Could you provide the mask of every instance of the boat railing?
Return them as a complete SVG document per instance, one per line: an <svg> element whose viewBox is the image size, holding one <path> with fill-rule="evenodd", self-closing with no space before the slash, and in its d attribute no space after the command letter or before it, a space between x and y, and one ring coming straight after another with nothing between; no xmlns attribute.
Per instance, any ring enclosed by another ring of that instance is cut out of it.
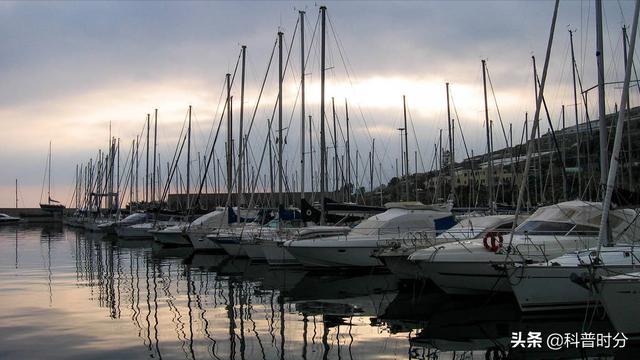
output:
<svg viewBox="0 0 640 360"><path fill-rule="evenodd" d="M593 234L586 232L574 232L570 231L565 233L559 233L555 231L535 231L533 235L526 231L525 230L522 242L513 246L507 246L504 251L508 255L514 255L520 258L522 262L545 262L549 261L549 255L546 249L545 242L535 243L532 238L532 235L541 236L546 236L551 237L560 250L558 253L563 253L567 252L566 245L559 239L570 237L574 239L582 245L580 246L587 246L589 241L584 238L587 237L593 238Z"/></svg>
<svg viewBox="0 0 640 360"><path fill-rule="evenodd" d="M401 248L411 249L415 249L423 247L435 246L437 244L436 239L437 232L433 230L415 230L413 231L409 231L401 234L400 238L380 245L396 249Z"/></svg>
<svg viewBox="0 0 640 360"><path fill-rule="evenodd" d="M410 230L402 230L399 228L394 232L389 232L388 229L382 229L387 231L382 232L380 228L377 231L377 239L376 246L379 248L413 248L426 247L435 245L435 240L437 233L435 230L422 228Z"/></svg>

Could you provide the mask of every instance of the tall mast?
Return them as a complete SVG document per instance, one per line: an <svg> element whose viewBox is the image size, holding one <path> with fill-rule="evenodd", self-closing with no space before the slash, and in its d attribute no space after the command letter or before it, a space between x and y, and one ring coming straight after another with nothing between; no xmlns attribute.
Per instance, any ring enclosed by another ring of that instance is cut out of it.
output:
<svg viewBox="0 0 640 360"><path fill-rule="evenodd" d="M345 97L345 106L346 128L346 145L345 143L346 158L347 186L345 187L348 192L348 201L351 201L352 186L351 173L351 168L350 145L350 137L349 120L348 103Z"/></svg>
<svg viewBox="0 0 640 360"><path fill-rule="evenodd" d="M278 34L279 67L278 76L279 81L278 104L278 206L282 206L284 204L283 199L283 149L282 124L282 101L283 93L282 95L283 87L283 32L279 31Z"/></svg>
<svg viewBox="0 0 640 360"><path fill-rule="evenodd" d="M112 200L113 200L112 194L113 192L113 170L114 146L112 134L111 120L109 123L109 141L108 160L105 164L105 193L107 193L107 205L110 212L113 206Z"/></svg>
<svg viewBox="0 0 640 360"><path fill-rule="evenodd" d="M326 175L326 156L325 149L326 151L325 134L325 54L326 10L326 6L320 6L321 22L321 62L320 66L321 82L320 117L320 147L321 151L320 168L320 190L321 212L321 220L320 218L321 225L325 225L325 200L324 200L326 189L325 179Z"/></svg>
<svg viewBox="0 0 640 360"><path fill-rule="evenodd" d="M633 158L631 137L631 133L630 122L626 118L627 126L627 133L628 147L627 151L628 155L627 161L628 167L628 184L629 190L633 191L634 188L633 183L632 164L634 163ZM627 30L626 25L622 27L623 37L623 43L624 65L626 69L628 61L628 56L627 41L628 39L627 34ZM630 109L630 103L629 94L627 91L626 103L627 101L627 115Z"/></svg>
<svg viewBox="0 0 640 360"><path fill-rule="evenodd" d="M144 200L146 204L149 200L149 158L150 136L150 114L147 114L147 129L146 144L145 142L146 147L146 151L145 174L145 191Z"/></svg>
<svg viewBox="0 0 640 360"><path fill-rule="evenodd" d="M137 135L136 137L135 158L136 169L135 172L135 201L138 202L139 200L139 139Z"/></svg>
<svg viewBox="0 0 640 360"><path fill-rule="evenodd" d="M75 177L75 191L74 189L75 197L75 207L77 210L79 201L78 202L79 196L79 166L80 165L76 164ZM15 194L16 208L18 207L17 188L17 180L16 178L15 187Z"/></svg>
<svg viewBox="0 0 640 360"><path fill-rule="evenodd" d="M193 106L189 105L188 114L188 127L187 138L188 136L187 145L187 168L186 170L187 174L186 185L186 204L187 212L190 208L190 179L191 157L191 125L192 107Z"/></svg>
<svg viewBox="0 0 640 360"><path fill-rule="evenodd" d="M334 168L335 188L335 192L338 192L339 188L339 176L338 163L337 142L337 138L336 119L335 106L334 97L332 97L332 107L333 129L333 137L334 159Z"/></svg>
<svg viewBox="0 0 640 360"><path fill-rule="evenodd" d="M156 201L156 172L157 146L157 127L158 113L158 109L154 109L154 132L153 155L153 173L152 178L151 197L151 201Z"/></svg>
<svg viewBox="0 0 640 360"><path fill-rule="evenodd" d="M566 127L565 118L565 107L563 104L561 108L562 121L561 144L562 153L561 151L562 161L562 166L565 167L566 165L566 161L565 138ZM566 201L570 199L568 199L567 188L567 182L565 177L563 177L563 200Z"/></svg>
<svg viewBox="0 0 640 360"><path fill-rule="evenodd" d="M450 177L450 190L451 200L454 200L455 194L455 184L454 157L453 132L452 125L452 121L450 111L450 101L449 84L447 81L446 85L447 111L447 119L448 131L450 155L449 157Z"/></svg>
<svg viewBox="0 0 640 360"><path fill-rule="evenodd" d="M491 146L491 139L489 121L488 104L487 97L486 74L486 61L482 59L483 82L484 96L485 118L486 135L488 154L487 178L488 190L488 202L490 213L493 213L493 172Z"/></svg>
<svg viewBox="0 0 640 360"><path fill-rule="evenodd" d="M227 95L226 99L227 105L227 131L226 154L226 160L227 182L227 194L230 194L232 191L232 116L231 89L230 76L231 76L228 72L226 75Z"/></svg>
<svg viewBox="0 0 640 360"><path fill-rule="evenodd" d="M409 201L410 197L409 182L409 172L408 149L408 134L407 119L406 102L406 98L403 94L403 107L404 129L404 139L405 149L404 154L401 154L403 157L405 173L405 187L406 201Z"/></svg>
<svg viewBox="0 0 640 360"><path fill-rule="evenodd" d="M595 0L596 12L596 44L597 48L596 53L598 82L599 112L599 137L600 159L600 184L601 190L606 184L607 179L608 159L607 128L605 118L606 115L605 110L604 64L603 47L603 36L602 13L602 0Z"/></svg>
<svg viewBox="0 0 640 360"><path fill-rule="evenodd" d="M442 172L443 168L442 163L443 154L442 147L442 129L439 129L438 150L438 175L437 190L436 194L439 192L441 184Z"/></svg>
<svg viewBox="0 0 640 360"><path fill-rule="evenodd" d="M544 181L544 177L542 171L542 160L540 142L541 144L540 127L537 127L537 137L535 143L537 150L538 168L539 192L539 202L543 203L545 202ZM535 56L532 56L533 73L534 83L534 91L537 99L538 93L538 79L536 61ZM544 104L544 97L543 99L543 106Z"/></svg>
<svg viewBox="0 0 640 360"><path fill-rule="evenodd" d="M312 133L312 116L310 115L308 116L309 122L309 138L310 170L310 171L311 192L314 193L314 175L313 158L313 154Z"/></svg>
<svg viewBox="0 0 640 360"><path fill-rule="evenodd" d="M243 131L244 103L245 91L245 77L246 51L246 47L244 44L242 47L242 58L241 81L241 92L240 107L239 130L239 136L238 153L238 181L237 183L238 197L237 201L238 209L240 209L240 205L244 205L243 184L243 165L244 161L243 136L244 138Z"/></svg>
<svg viewBox="0 0 640 360"><path fill-rule="evenodd" d="M627 117L626 115L628 94L631 74L631 70L633 66L633 60L626 64L625 69L625 75L623 89L620 104L620 110L618 116L610 167L608 170L608 175L606 185L606 191L603 197L603 210L599 232L600 245L612 245L612 239L609 235L609 213L612 196L615 184L615 180L618 168L619 154L622 143L622 136L624 125L623 123ZM633 59L638 25L638 18L640 10L640 1L636 1L634 12L632 32L630 40L629 55L629 59Z"/></svg>
<svg viewBox="0 0 640 360"><path fill-rule="evenodd" d="M578 194L578 198L582 198L582 178L580 142L580 134L578 112L577 94L576 75L576 65L574 49L573 38L573 34L572 30L569 30L570 38L572 68L573 86L574 108L574 113L576 128L576 160L578 184L579 193Z"/></svg>
<svg viewBox="0 0 640 360"><path fill-rule="evenodd" d="M117 166L116 187L116 210L119 214L120 208L120 138L117 138Z"/></svg>
<svg viewBox="0 0 640 360"><path fill-rule="evenodd" d="M273 119L269 120L268 118L268 139L269 147L268 145L269 155L269 164L270 186L270 194L271 192L270 202L271 204L273 197L274 192L275 194L275 186L273 168L272 142L271 138L272 134L272 125Z"/></svg>
<svg viewBox="0 0 640 360"><path fill-rule="evenodd" d="M129 193L129 197L130 211L133 211L134 193L134 169L136 152L135 151L136 142L134 138L132 141L131 156L131 161L129 175L129 186L130 184Z"/></svg>
<svg viewBox="0 0 640 360"><path fill-rule="evenodd" d="M51 198L50 194L51 190L51 140L49 144L48 164L48 198L47 203L50 204L51 202Z"/></svg>
<svg viewBox="0 0 640 360"><path fill-rule="evenodd" d="M531 140L535 137L536 130L539 125L539 118L542 105L542 100L546 81L549 62L555 29L559 4L559 0L555 0L554 9L547 46L540 85L540 93L536 100L535 114L533 120ZM528 189L528 176L532 150L533 152L533 143L528 140L527 147L527 154L524 168L522 176L523 180L520 185L517 202L514 222L512 228L510 243L513 239L513 231L516 226L522 202L523 195L526 187Z"/></svg>
<svg viewBox="0 0 640 360"><path fill-rule="evenodd" d="M18 179L15 179L15 207L17 210L18 206ZM77 176L78 171L78 167L76 164L76 185L78 181L77 182L78 174ZM78 194L76 191L76 203L78 203ZM76 207L77 209L77 204Z"/></svg>
<svg viewBox="0 0 640 360"><path fill-rule="evenodd" d="M305 199L305 134L305 123L306 119L305 112L305 59L304 24L304 19L305 11L299 11L300 21L300 36L301 40L300 44L301 50L301 138L301 148L300 187L300 193L301 199ZM311 168L311 172L313 172L313 168Z"/></svg>
<svg viewBox="0 0 640 360"><path fill-rule="evenodd" d="M375 138L373 138L372 141L372 147L370 157L370 182L371 190L373 193L374 188L374 184L373 180L374 180L375 152Z"/></svg>

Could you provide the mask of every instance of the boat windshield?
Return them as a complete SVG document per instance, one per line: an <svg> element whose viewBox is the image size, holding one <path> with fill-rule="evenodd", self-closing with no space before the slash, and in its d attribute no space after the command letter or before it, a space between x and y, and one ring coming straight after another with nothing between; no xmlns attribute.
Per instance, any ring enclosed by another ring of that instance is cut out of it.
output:
<svg viewBox="0 0 640 360"><path fill-rule="evenodd" d="M382 228L387 222L379 220L376 216L370 218L363 221L356 226L351 230L351 234L370 235L377 234L378 230Z"/></svg>
<svg viewBox="0 0 640 360"><path fill-rule="evenodd" d="M465 239L472 239L477 237L481 235L486 229L486 227L471 227L464 225L457 224L453 227L438 236L440 238Z"/></svg>
<svg viewBox="0 0 640 360"><path fill-rule="evenodd" d="M298 219L290 220L283 220L276 219L269 221L266 225L267 227L275 229L280 228L299 228L304 226L304 222Z"/></svg>
<svg viewBox="0 0 640 360"><path fill-rule="evenodd" d="M131 214L123 219L122 222L125 223L130 223L134 222L141 221L147 218L147 215L143 213L133 213L135 214Z"/></svg>
<svg viewBox="0 0 640 360"><path fill-rule="evenodd" d="M524 235L522 234L534 235L598 235L598 228L581 224L577 225L572 223L541 221L527 221L518 227L515 231L515 235Z"/></svg>

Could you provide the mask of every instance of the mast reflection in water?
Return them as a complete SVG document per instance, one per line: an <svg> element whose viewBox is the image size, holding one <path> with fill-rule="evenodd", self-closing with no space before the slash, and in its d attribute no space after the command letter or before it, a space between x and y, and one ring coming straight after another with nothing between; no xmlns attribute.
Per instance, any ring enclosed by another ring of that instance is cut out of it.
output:
<svg viewBox="0 0 640 360"><path fill-rule="evenodd" d="M595 313L586 323L584 313L523 320L512 298L455 298L446 296L427 285L400 286L394 276L387 274L317 274L294 268L276 269L264 264L217 254L193 254L190 248L163 248L146 241L125 241L55 226L45 227L18 225L0 229L0 358L97 358L110 359L133 358L173 359L425 359L430 358L451 359L525 356L508 350L511 331L574 332L602 332L613 331L607 320ZM614 355L613 351L550 353L543 350L537 354L541 358L558 355L568 357Z"/></svg>

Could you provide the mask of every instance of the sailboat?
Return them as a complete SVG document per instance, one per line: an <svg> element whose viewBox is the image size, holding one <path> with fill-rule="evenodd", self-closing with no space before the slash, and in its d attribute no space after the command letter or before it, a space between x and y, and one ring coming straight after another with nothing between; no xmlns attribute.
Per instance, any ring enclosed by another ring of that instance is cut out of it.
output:
<svg viewBox="0 0 640 360"><path fill-rule="evenodd" d="M58 201L51 198L51 141L49 144L49 149L47 163L47 181L48 185L47 198L47 202L39 204L41 208L46 211L55 212L62 211L66 207Z"/></svg>

